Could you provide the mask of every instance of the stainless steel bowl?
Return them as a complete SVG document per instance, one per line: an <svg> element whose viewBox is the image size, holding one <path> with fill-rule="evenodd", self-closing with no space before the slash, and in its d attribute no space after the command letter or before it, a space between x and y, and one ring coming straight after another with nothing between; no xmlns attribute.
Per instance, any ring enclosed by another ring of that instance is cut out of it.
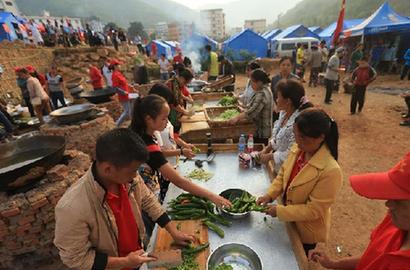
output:
<svg viewBox="0 0 410 270"><path fill-rule="evenodd" d="M218 266L224 263L225 264L233 267L233 270L262 270L262 264L261 260L258 255L254 250L247 246L242 244L236 243L230 243L222 245L212 252L208 259L207 264L207 270L214 270Z"/></svg>
<svg viewBox="0 0 410 270"><path fill-rule="evenodd" d="M220 193L220 197L221 196L229 200L232 200L238 197L241 197L244 192L249 193L247 194L251 196L251 194L250 193L244 190L240 189L229 189ZM230 212L223 208L219 210L223 213L222 214L230 218L235 219L241 219L246 217L250 215L250 212L238 213L234 213Z"/></svg>

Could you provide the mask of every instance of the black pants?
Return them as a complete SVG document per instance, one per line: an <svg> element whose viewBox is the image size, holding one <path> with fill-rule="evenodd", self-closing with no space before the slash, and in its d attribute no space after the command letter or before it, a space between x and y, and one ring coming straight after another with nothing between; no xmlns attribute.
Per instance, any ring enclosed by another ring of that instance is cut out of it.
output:
<svg viewBox="0 0 410 270"><path fill-rule="evenodd" d="M30 113L31 117L35 117L35 114L33 106L30 100L30 97L24 97L24 99L26 106L27 106Z"/></svg>
<svg viewBox="0 0 410 270"><path fill-rule="evenodd" d="M326 92L325 99L325 103L330 103L333 89L334 89L335 81L333 80L325 79L325 84Z"/></svg>
<svg viewBox="0 0 410 270"><path fill-rule="evenodd" d="M361 112L363 108L365 99L366 86L360 86L356 85L355 84L353 93L352 93L350 110L352 114L356 113L356 110L358 104L358 111Z"/></svg>
<svg viewBox="0 0 410 270"><path fill-rule="evenodd" d="M405 102L407 106L408 109L407 116L410 117L410 96L406 96L408 97L405 97Z"/></svg>
<svg viewBox="0 0 410 270"><path fill-rule="evenodd" d="M403 80L406 76L406 74L409 81L410 79L410 66L406 65L403 68L400 79Z"/></svg>
<svg viewBox="0 0 410 270"><path fill-rule="evenodd" d="M303 246L306 256L308 256L310 250L311 250L315 249L317 244L303 244Z"/></svg>
<svg viewBox="0 0 410 270"><path fill-rule="evenodd" d="M317 87L319 73L321 68L319 67L312 67L311 69L309 82L309 86L311 86L313 83L313 86Z"/></svg>
<svg viewBox="0 0 410 270"><path fill-rule="evenodd" d="M59 92L50 92L50 96L52 101L53 106L55 110L58 109L58 102L59 100L63 107L65 107L67 106L64 99L64 95L62 91L57 91Z"/></svg>

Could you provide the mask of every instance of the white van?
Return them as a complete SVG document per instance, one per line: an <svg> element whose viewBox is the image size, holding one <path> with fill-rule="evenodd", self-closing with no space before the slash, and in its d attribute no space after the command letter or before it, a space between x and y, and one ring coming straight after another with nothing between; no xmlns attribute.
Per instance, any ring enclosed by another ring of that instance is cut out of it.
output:
<svg viewBox="0 0 410 270"><path fill-rule="evenodd" d="M292 53L295 49L297 43L301 43L303 45L307 44L310 52L312 45L317 45L318 47L320 42L318 39L310 37L305 37L303 38L289 38L274 40L272 40L272 48L273 48L272 52L273 58L280 58L284 56L287 56L292 57Z"/></svg>

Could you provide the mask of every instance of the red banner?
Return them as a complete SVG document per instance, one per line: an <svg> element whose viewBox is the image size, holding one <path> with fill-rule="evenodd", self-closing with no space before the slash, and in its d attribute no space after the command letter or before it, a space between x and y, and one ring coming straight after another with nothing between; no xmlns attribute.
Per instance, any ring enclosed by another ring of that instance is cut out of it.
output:
<svg viewBox="0 0 410 270"><path fill-rule="evenodd" d="M339 15L336 28L334 32L333 37L332 43L335 48L338 43L339 37L341 33L343 30L343 26L345 11L345 0L342 0L342 6Z"/></svg>

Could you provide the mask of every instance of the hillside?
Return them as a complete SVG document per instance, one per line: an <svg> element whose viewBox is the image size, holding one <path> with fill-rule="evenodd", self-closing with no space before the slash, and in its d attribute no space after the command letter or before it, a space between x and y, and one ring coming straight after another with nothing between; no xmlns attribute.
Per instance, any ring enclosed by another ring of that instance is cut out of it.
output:
<svg viewBox="0 0 410 270"><path fill-rule="evenodd" d="M123 0L119 1L105 0L69 0L59 1L53 0L16 0L19 9L25 14L30 15L39 15L45 10L50 11L51 15L62 16L83 17L96 16L107 22L111 21L128 28L129 22L136 21L141 21L145 26L149 26L161 21L167 22L184 20L187 21L194 21L197 17L197 13L190 9L173 1L163 0Z"/></svg>
<svg viewBox="0 0 410 270"><path fill-rule="evenodd" d="M307 26L317 26L325 27L337 20L342 0L304 0L288 11L280 18L280 23L281 27L297 24L303 24ZM346 19L365 18L372 14L385 0L346 0L346 10L345 17ZM394 9L402 15L410 16L410 7L409 0L389 0L389 2Z"/></svg>

